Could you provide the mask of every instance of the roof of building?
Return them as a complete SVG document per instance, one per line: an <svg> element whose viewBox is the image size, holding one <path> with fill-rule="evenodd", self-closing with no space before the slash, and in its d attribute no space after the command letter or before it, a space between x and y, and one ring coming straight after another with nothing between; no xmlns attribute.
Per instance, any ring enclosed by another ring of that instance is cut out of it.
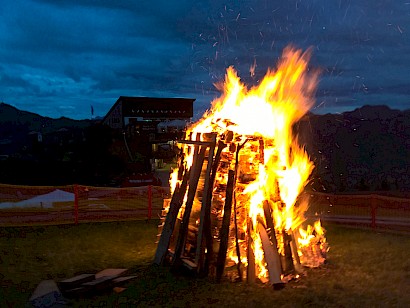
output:
<svg viewBox="0 0 410 308"><path fill-rule="evenodd" d="M193 117L193 103L196 99L186 98L164 98L142 97L138 97L120 96L104 118L104 120L121 101L122 104L122 112L124 117L141 117L147 119L187 119Z"/></svg>

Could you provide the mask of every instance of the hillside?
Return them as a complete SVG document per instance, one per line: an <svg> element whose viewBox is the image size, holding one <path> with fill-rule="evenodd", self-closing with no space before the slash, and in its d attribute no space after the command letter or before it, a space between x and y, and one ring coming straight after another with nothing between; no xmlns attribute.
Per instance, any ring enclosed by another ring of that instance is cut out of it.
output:
<svg viewBox="0 0 410 308"><path fill-rule="evenodd" d="M306 150L315 162L316 168L311 185L318 190L343 191L382 190L410 190L410 111L393 110L385 106L364 106L353 111L340 114L332 114L320 115L308 114L295 126L300 135L300 141L306 145Z"/></svg>
<svg viewBox="0 0 410 308"><path fill-rule="evenodd" d="M118 158L111 154L109 150L112 136L110 129L99 125L97 121L85 120L74 120L63 117L58 119L43 117L37 114L20 110L7 104L0 103L0 183L28 185L64 185L76 183L94 185L103 185L122 172L123 167Z"/></svg>
<svg viewBox="0 0 410 308"><path fill-rule="evenodd" d="M399 191L410 191L410 110L403 111L393 110L385 106L364 106L355 110L339 114L318 115L310 113L306 114L294 127L300 141L305 147L316 167L313 173L308 187L317 191L342 192L382 190ZM51 185L55 183L70 184L74 182L101 184L108 184L112 179L124 173L125 161L118 153L122 151L122 136L117 136L107 127L101 127L91 120L78 121L65 118L53 119L17 109L1 102L0 107L0 158L9 157L0 173L0 182L10 182L18 184L36 184L39 174L44 174L41 183ZM37 142L38 132L43 137L41 145ZM38 174L30 177L26 172ZM49 173L42 171L48 169Z"/></svg>
<svg viewBox="0 0 410 308"><path fill-rule="evenodd" d="M63 128L84 128L90 126L92 122L91 120L75 120L63 117L56 119L42 116L31 112L23 111L2 102L0 105L0 138L4 138L13 135L13 130L16 129L20 131L24 130L27 131L35 131L45 133L56 131Z"/></svg>

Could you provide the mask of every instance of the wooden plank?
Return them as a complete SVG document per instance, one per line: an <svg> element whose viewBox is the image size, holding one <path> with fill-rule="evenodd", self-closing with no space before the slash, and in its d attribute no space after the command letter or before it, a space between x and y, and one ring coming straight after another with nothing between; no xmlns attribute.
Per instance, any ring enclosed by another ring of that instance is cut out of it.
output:
<svg viewBox="0 0 410 308"><path fill-rule="evenodd" d="M204 193L202 199L200 218L198 230L197 246L196 247L195 262L198 266L198 271L202 271L204 266L201 266L203 262L205 249L204 240L206 237L205 231L207 222L207 220L210 220L210 210L208 210L208 206L210 208L211 204L212 194L213 182L211 182L211 173L212 169L216 138L216 134L212 134L212 143L209 149L206 173L204 187ZM212 251L208 251L206 252L212 253ZM205 271L207 275L207 270L205 270Z"/></svg>
<svg viewBox="0 0 410 308"><path fill-rule="evenodd" d="M235 240L237 259L237 268L239 280L242 281L243 279L243 272L242 267L241 254L239 242L239 232L237 220L237 200L235 190L234 191L234 224L235 236ZM248 140L245 140L242 144L238 145L236 145L235 162L235 184L237 179L238 174L239 160L239 153L240 151L244 146Z"/></svg>
<svg viewBox="0 0 410 308"><path fill-rule="evenodd" d="M106 291L114 286L113 280L119 277L117 276L101 276L101 277L94 279L94 280L83 283L79 286L76 288L71 289L66 291L64 294L69 297L74 297L82 295L88 295L97 294L102 291Z"/></svg>
<svg viewBox="0 0 410 308"><path fill-rule="evenodd" d="M283 284L281 277L282 272L281 271L281 267L279 254L276 247L272 246L268 235L264 226L260 223L257 224L257 229L262 241L262 246L264 253L265 260L267 264L269 275L269 280L272 285Z"/></svg>
<svg viewBox="0 0 410 308"><path fill-rule="evenodd" d="M265 164L264 153L264 141L263 139L259 139L259 157L260 163L264 165Z"/></svg>
<svg viewBox="0 0 410 308"><path fill-rule="evenodd" d="M164 261L167 254L171 239L174 229L177 217L183 201L187 187L188 181L190 174L190 170L184 172L183 177L181 185L177 184L171 200L169 210L165 220L160 238L157 247L156 253L154 259L154 264L162 265Z"/></svg>
<svg viewBox="0 0 410 308"><path fill-rule="evenodd" d="M96 293L100 291L105 290L112 287L113 285L112 281L116 278L118 277L116 276L103 276L101 277L96 279L92 281L84 283L80 286L85 289L84 292L87 293Z"/></svg>
<svg viewBox="0 0 410 308"><path fill-rule="evenodd" d="M235 184L235 173L233 170L229 170L228 175L228 179L226 191L226 195L224 209L224 214L220 231L220 245L217 259L216 270L216 279L218 283L220 281L224 271L226 259L226 255L228 246L229 234L231 217L232 209L233 193Z"/></svg>
<svg viewBox="0 0 410 308"><path fill-rule="evenodd" d="M266 226L269 231L269 236L270 240L274 247L277 247L277 241L274 224L274 220L272 214L272 209L270 205L268 200L265 200L263 204L264 215L265 215Z"/></svg>
<svg viewBox="0 0 410 308"><path fill-rule="evenodd" d="M63 291L75 288L77 287L83 283L91 281L95 279L95 275L93 274L82 274L66 279L65 279L59 282L58 285L62 291Z"/></svg>
<svg viewBox="0 0 410 308"><path fill-rule="evenodd" d="M282 269L281 260L280 256L278 252L278 247L275 229L274 224L274 220L272 214L272 209L270 205L268 200L265 200L263 204L263 208L265 217L266 225L269 231L268 236L269 234L269 240L272 245L273 249L274 247L275 259L275 261L277 256L279 261L278 265L279 267L278 269L282 275Z"/></svg>
<svg viewBox="0 0 410 308"><path fill-rule="evenodd" d="M117 285L122 285L126 283L136 279L140 277L136 275L132 275L130 276L124 276L113 279L113 281L112 281L114 285L119 286Z"/></svg>
<svg viewBox="0 0 410 308"><path fill-rule="evenodd" d="M253 240L251 235L253 231L253 225L252 220L249 216L247 219L247 258L248 262L247 271L247 282L251 284L255 282L256 277L255 266L255 257L253 247Z"/></svg>
<svg viewBox="0 0 410 308"><path fill-rule="evenodd" d="M221 158L222 151L227 145L223 142L219 140L217 150L213 162L210 178L210 184L208 187L207 195L208 194L207 202L205 206L206 213L205 216L204 229L206 245L207 252L205 258L205 262L203 266L204 267L199 270L203 270L202 274L206 275L209 273L209 269L213 258L213 239L211 225L211 215L212 197L216 175Z"/></svg>
<svg viewBox="0 0 410 308"><path fill-rule="evenodd" d="M303 272L303 268L301 264L298 252L297 238L296 240L295 234L293 230L290 230L291 242L291 248L293 260L296 272L298 273L302 273Z"/></svg>
<svg viewBox="0 0 410 308"><path fill-rule="evenodd" d="M197 264L189 259L185 258L181 258L182 264L187 268L192 271L197 271Z"/></svg>
<svg viewBox="0 0 410 308"><path fill-rule="evenodd" d="M209 147L213 145L212 141L207 142L205 141L189 140L181 140L177 141L177 143L184 144L194 145L207 146Z"/></svg>
<svg viewBox="0 0 410 308"><path fill-rule="evenodd" d="M107 268L109 269L105 269L95 274L95 278L98 279L107 276L114 277L118 277L126 274L129 270L130 269L118 268Z"/></svg>
<svg viewBox="0 0 410 308"><path fill-rule="evenodd" d="M206 150L205 146L199 148L199 154L195 151L192 165L190 175L188 193L183 217L178 235L177 243L176 244L174 257L172 262L172 266L174 269L180 266L181 260L181 256L184 250L186 237L188 229L189 220L192 208L192 206L195 196L199 178L202 168L203 163ZM196 148L199 146L195 146Z"/></svg>
<svg viewBox="0 0 410 308"><path fill-rule="evenodd" d="M284 252L284 256L282 259L282 266L283 274L286 275L293 273L295 269L293 261L292 253L290 245L291 239L290 235L285 231L283 231L283 238Z"/></svg>

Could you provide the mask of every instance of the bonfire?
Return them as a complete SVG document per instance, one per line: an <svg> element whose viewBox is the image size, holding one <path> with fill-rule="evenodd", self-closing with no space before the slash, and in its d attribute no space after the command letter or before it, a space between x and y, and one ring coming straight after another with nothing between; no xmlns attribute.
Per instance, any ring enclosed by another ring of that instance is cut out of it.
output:
<svg viewBox="0 0 410 308"><path fill-rule="evenodd" d="M257 279L277 286L302 273L304 267L317 267L324 263L328 249L324 231L319 221L307 226L304 215L308 207L308 200L299 197L307 183L314 166L292 130L293 124L301 118L313 105L318 76L318 72L307 67L311 54L287 46L275 70L269 70L258 85L248 88L241 81L233 67L228 67L224 82L216 86L223 94L212 102L212 106L201 119L187 129L186 138L180 142L179 165L171 175L170 182L172 198L164 201L163 217L155 263L170 262L175 269L184 266L199 274L214 274L219 281L228 268L235 268L236 279L251 281Z"/></svg>

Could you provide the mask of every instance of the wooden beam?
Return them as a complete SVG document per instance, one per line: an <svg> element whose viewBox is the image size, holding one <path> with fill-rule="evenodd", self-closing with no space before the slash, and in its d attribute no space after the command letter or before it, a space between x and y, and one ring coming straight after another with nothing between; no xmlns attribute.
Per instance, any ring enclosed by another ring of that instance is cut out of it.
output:
<svg viewBox="0 0 410 308"><path fill-rule="evenodd" d="M264 165L265 164L264 153L264 141L263 139L259 139L259 157L260 163Z"/></svg>
<svg viewBox="0 0 410 308"><path fill-rule="evenodd" d="M283 282L281 279L281 267L279 254L276 247L272 246L268 235L264 226L260 223L257 224L257 229L262 241L262 246L264 253L265 260L267 264L269 275L269 280L272 285L283 284Z"/></svg>
<svg viewBox="0 0 410 308"><path fill-rule="evenodd" d="M255 258L254 251L252 246L253 244L253 240L251 235L253 231L253 225L252 220L249 216L247 219L247 258L248 262L247 271L247 282L251 284L255 282L256 277L255 266Z"/></svg>
<svg viewBox="0 0 410 308"><path fill-rule="evenodd" d="M190 140L180 140L176 142L182 144L184 144L195 145L211 147L213 143L212 141L206 141Z"/></svg>
<svg viewBox="0 0 410 308"><path fill-rule="evenodd" d="M290 244L291 240L291 236L285 231L282 232L283 239L284 255L282 258L282 266L283 274L286 275L293 273L295 269L293 261L292 252Z"/></svg>
<svg viewBox="0 0 410 308"><path fill-rule="evenodd" d="M276 235L274 222L272 214L272 209L270 205L268 200L263 201L263 211L265 215L266 227L268 228L269 232L269 240L272 245L273 249L274 259L275 260L274 266L277 266L276 271L277 271L282 274L282 268L280 260L280 256L278 250L278 242L276 238ZM277 263L276 260L277 260L279 261Z"/></svg>
<svg viewBox="0 0 410 308"><path fill-rule="evenodd" d="M198 272L204 270L202 265L204 260L205 245L204 245L206 237L207 220L210 220L210 210L208 210L211 206L213 183L211 176L216 139L216 134L213 134L210 148L208 153L207 166L205 178L201 209L198 231L198 235L196 249L195 258L195 262L198 266L197 265ZM210 250L209 253L213 253Z"/></svg>
<svg viewBox="0 0 410 308"><path fill-rule="evenodd" d="M243 279L243 272L242 267L241 254L239 242L238 226L237 219L237 203L236 192L234 189L234 220L235 238L235 242L237 258L237 268L239 280L242 281ZM236 145L235 160L235 184L237 179L238 174L239 160L239 153L240 151L244 146L248 140L246 140L241 144Z"/></svg>
<svg viewBox="0 0 410 308"><path fill-rule="evenodd" d="M206 248L207 252L205 258L204 266L201 270L203 275L207 275L209 273L209 269L212 262L213 256L213 239L211 225L211 215L212 197L214 186L216 176L221 158L222 151L226 147L225 143L219 140L217 150L213 162L210 177L210 184L206 193L208 197L206 201L205 208L206 214L205 212L204 231L206 244Z"/></svg>
<svg viewBox="0 0 410 308"><path fill-rule="evenodd" d="M269 236L269 238L274 248L275 246L277 251L277 241L274 224L274 219L272 215L272 208L268 200L265 200L263 204L264 215L265 215L266 226L268 230Z"/></svg>
<svg viewBox="0 0 410 308"><path fill-rule="evenodd" d="M206 150L206 146L201 146L198 153L195 149L195 151L192 164L189 182L188 193L183 217L178 235L172 266L174 269L180 266L181 261L181 257L184 250L186 238L192 206L195 196L199 179L201 172L205 154ZM196 145L195 148L200 146Z"/></svg>
<svg viewBox="0 0 410 308"><path fill-rule="evenodd" d="M172 197L170 204L168 213L166 217L158 244L156 252L154 259L154 264L162 265L168 252L168 250L178 214L183 202L183 201L187 187L190 172L188 169L183 175L183 179L181 185L177 184Z"/></svg>
<svg viewBox="0 0 410 308"><path fill-rule="evenodd" d="M235 184L234 179L235 181L235 174L233 170L229 170L228 175L228 179L226 191L226 195L224 209L224 214L222 224L220 231L220 246L217 259L216 272L216 279L218 283L220 281L224 271L226 259L226 256L228 245L230 226L232 207L233 193Z"/></svg>
<svg viewBox="0 0 410 308"><path fill-rule="evenodd" d="M302 273L303 272L303 268L301 264L298 252L298 247L297 240L295 236L295 232L292 230L289 231L291 238L291 248L293 260L296 272L298 273Z"/></svg>

